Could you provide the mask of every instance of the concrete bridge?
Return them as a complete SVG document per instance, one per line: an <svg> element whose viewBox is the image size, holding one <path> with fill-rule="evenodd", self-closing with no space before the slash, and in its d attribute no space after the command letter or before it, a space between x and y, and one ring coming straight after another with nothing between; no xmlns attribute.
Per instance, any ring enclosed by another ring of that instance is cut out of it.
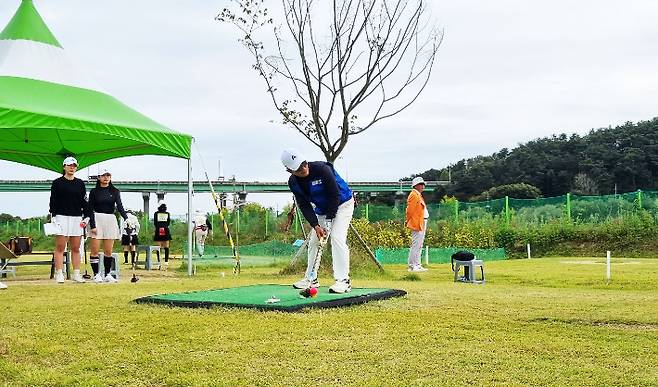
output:
<svg viewBox="0 0 658 387"><path fill-rule="evenodd" d="M156 194L158 201L163 199L167 193L188 193L188 181L112 181L113 185L123 192L141 192L144 200L144 212L149 214L149 202L151 194ZM287 182L248 182L228 180L212 181L216 193L224 197L229 194L238 196L239 201L245 201L248 193L289 193ZM396 182L349 182L350 188L356 193L368 193L374 195L378 193L395 193L402 196L411 190L410 181L398 181ZM50 191L52 180L0 180L0 192L45 192ZM193 181L193 191L199 193L211 193L210 187L207 181ZM427 181L426 191L433 191L438 185L449 185L450 181ZM85 180L88 190L94 187L96 183L94 179Z"/></svg>

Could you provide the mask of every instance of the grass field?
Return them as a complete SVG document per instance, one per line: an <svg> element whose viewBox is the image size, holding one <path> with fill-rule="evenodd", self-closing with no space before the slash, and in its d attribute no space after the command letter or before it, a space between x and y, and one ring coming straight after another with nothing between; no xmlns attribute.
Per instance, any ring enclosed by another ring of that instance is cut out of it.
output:
<svg viewBox="0 0 658 387"><path fill-rule="evenodd" d="M408 296L347 308L288 313L230 309L187 309L133 304L132 299L149 294L227 287L259 283L288 283L299 278L278 276L279 267L245 268L239 277L207 270L190 279L179 271L139 273L141 280L133 285L126 275L119 284L55 284L47 279L48 267L20 268L17 279L8 279L9 290L0 291L0 383L7 385L102 385L141 386L176 385L511 385L658 386L658 259L613 259L612 282L606 285L603 258L547 258L490 262L486 263L487 285L453 284L449 265L433 265L430 272L410 277L403 266L388 266L386 275L364 275L353 279L353 286L406 289Z"/></svg>

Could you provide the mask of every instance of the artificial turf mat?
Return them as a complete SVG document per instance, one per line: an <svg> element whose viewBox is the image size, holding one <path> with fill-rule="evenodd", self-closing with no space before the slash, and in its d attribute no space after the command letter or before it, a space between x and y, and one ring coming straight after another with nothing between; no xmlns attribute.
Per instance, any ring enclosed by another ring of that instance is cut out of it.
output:
<svg viewBox="0 0 658 387"><path fill-rule="evenodd" d="M150 303L174 306L196 308L224 307L251 308L263 310L274 310L292 312L299 311L306 308L330 308L360 304L371 301L406 295L406 292L402 290L382 288L353 288L351 292L340 294L329 293L329 287L319 287L317 296L306 298L299 295L300 290L296 289L289 285L263 284L231 288L215 289L147 296L136 299L136 303ZM278 298L279 302L267 302L272 298Z"/></svg>

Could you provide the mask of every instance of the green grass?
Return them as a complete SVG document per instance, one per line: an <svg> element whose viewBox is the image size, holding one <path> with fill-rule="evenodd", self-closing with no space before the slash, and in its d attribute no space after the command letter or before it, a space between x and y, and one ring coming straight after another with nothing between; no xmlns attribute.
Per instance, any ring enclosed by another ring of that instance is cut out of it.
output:
<svg viewBox="0 0 658 387"><path fill-rule="evenodd" d="M347 308L309 311L295 314L233 309L187 309L133 304L131 300L144 295L265 283L289 283L299 277L279 275L280 267L245 268L239 277L208 270L191 279L174 269L166 273L138 271L142 279L133 285L126 275L117 285L73 284L56 285L47 279L48 267L19 267L17 280L8 279L9 290L0 292L0 383L8 385L281 385L499 385L658 386L658 259L613 259L612 282L606 284L604 260L600 258L546 258L541 259L486 262L487 285L453 283L449 265L432 265L429 272L417 274L420 280L411 280L403 266L388 266L386 275L353 278L353 286L406 289L408 296ZM331 279L324 277L322 283L328 285Z"/></svg>

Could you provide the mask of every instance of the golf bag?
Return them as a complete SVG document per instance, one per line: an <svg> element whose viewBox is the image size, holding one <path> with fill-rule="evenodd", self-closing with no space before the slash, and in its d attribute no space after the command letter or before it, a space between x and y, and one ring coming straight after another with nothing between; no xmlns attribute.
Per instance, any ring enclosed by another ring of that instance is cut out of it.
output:
<svg viewBox="0 0 658 387"><path fill-rule="evenodd" d="M474 259L475 259L475 255L473 253L466 251L458 251L452 255L451 258L451 264L453 272L454 272L454 262L455 260L460 261L470 261ZM472 279L470 277L471 273L469 273L469 269L468 267L464 267L464 280L468 280Z"/></svg>
<svg viewBox="0 0 658 387"><path fill-rule="evenodd" d="M33 245L31 237L20 237L16 236L16 237L11 238L8 242L4 243L6 247L16 255L18 256L23 254L27 254L32 252L32 245Z"/></svg>

